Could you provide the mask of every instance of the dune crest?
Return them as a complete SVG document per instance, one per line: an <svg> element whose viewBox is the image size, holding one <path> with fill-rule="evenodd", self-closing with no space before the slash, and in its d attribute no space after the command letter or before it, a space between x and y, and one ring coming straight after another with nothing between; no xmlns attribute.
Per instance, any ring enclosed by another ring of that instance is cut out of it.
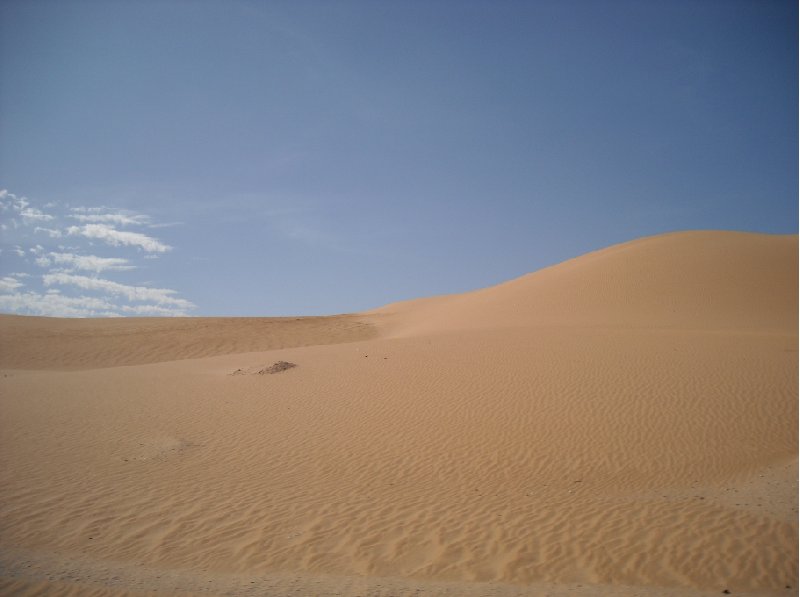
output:
<svg viewBox="0 0 800 597"><path fill-rule="evenodd" d="M445 296L393 304L374 311L394 335L404 336L475 329L516 328L522 326L609 326L714 330L793 331L797 329L798 235L768 235L736 232L692 231L642 238L584 255L496 286L458 295Z"/></svg>

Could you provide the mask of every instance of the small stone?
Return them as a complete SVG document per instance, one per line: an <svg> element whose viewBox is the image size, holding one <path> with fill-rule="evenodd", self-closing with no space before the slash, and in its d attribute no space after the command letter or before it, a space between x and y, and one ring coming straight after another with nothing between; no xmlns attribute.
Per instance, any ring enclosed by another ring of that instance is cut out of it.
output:
<svg viewBox="0 0 800 597"><path fill-rule="evenodd" d="M270 366L260 370L258 374L262 375L267 374L274 374L282 372L297 366L296 364L284 361L278 361Z"/></svg>

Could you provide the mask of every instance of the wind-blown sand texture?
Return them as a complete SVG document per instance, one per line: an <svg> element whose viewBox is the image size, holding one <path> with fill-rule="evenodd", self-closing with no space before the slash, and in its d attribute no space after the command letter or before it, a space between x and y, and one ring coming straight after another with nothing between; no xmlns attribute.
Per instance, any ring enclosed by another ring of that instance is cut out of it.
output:
<svg viewBox="0 0 800 597"><path fill-rule="evenodd" d="M685 232L641 239L589 254L500 285L474 292L395 304L367 313L322 318L69 320L0 316L0 594L52 595L580 595L788 595L797 593L797 283L797 237L728 232ZM284 360L273 375L258 375Z"/></svg>

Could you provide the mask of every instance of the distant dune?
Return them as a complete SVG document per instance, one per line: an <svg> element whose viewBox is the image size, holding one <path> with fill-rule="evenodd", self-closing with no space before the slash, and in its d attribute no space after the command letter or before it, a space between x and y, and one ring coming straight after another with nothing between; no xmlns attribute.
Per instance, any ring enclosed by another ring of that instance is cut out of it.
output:
<svg viewBox="0 0 800 597"><path fill-rule="evenodd" d="M259 318L141 318L65 319L0 315L0 329L4 333L0 343L0 367L31 369L77 369L134 365L246 352L266 351L281 348L340 343L373 338L378 332L360 317L348 315L325 317Z"/></svg>
<svg viewBox="0 0 800 597"><path fill-rule="evenodd" d="M702 231L643 238L588 254L488 289L399 303L364 313L326 317L81 320L0 316L0 593L39 595L543 595L788 595L797 593L798 237Z"/></svg>

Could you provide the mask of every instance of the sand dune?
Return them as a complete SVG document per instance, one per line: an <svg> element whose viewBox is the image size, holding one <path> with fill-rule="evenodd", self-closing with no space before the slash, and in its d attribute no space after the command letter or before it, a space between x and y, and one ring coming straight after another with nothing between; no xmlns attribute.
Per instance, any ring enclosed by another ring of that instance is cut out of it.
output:
<svg viewBox="0 0 800 597"><path fill-rule="evenodd" d="M668 234L631 241L579 257L494 287L467 293L399 303L376 310L399 335L414 335L445 331L509 328L536 325L607 326L717 330L787 331L797 329L797 235L777 236L735 232L707 232L700 231Z"/></svg>
<svg viewBox="0 0 800 597"><path fill-rule="evenodd" d="M400 303L362 315L278 320L181 320L75 321L0 317L0 593L70 594L395 595L629 595L796 594L797 583L797 238L702 231L651 237L599 251L492 288L460 295ZM279 360L297 365L260 376Z"/></svg>

